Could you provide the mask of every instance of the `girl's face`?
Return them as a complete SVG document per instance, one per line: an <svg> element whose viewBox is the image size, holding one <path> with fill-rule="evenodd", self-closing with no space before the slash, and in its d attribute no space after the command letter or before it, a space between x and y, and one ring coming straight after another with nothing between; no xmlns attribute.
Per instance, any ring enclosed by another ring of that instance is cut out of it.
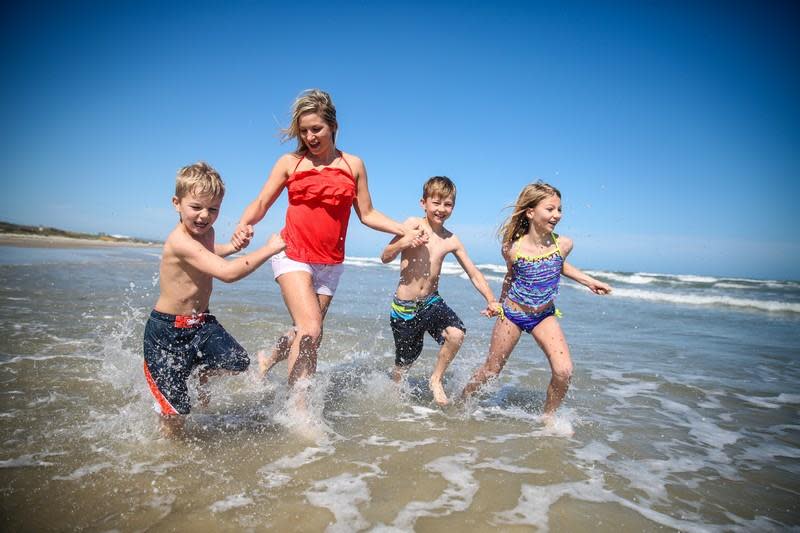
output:
<svg viewBox="0 0 800 533"><path fill-rule="evenodd" d="M530 223L530 227L540 232L552 232L562 217L562 208L560 198L556 195L552 195L543 199L534 207L526 209L526 216Z"/></svg>
<svg viewBox="0 0 800 533"><path fill-rule="evenodd" d="M305 145L312 154L317 156L325 154L334 147L334 131L326 121L321 116L316 113L306 113L301 115L298 121L298 125L299 135Z"/></svg>

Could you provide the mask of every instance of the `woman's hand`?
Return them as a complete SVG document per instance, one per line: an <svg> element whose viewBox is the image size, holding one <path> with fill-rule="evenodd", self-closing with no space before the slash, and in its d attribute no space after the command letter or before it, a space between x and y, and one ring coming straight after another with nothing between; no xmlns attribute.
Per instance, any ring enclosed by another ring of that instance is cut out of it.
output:
<svg viewBox="0 0 800 533"><path fill-rule="evenodd" d="M254 230L252 225L248 224L241 224L240 222L237 226L231 238L231 243L237 251L247 247L250 243L254 235Z"/></svg>

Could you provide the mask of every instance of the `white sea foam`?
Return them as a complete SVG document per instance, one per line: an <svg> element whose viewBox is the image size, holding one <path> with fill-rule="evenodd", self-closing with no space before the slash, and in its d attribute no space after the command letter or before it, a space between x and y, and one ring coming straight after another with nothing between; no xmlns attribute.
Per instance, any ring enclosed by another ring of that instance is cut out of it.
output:
<svg viewBox="0 0 800 533"><path fill-rule="evenodd" d="M113 464L109 462L103 462L95 464L83 466L75 470L67 476L53 476L53 480L61 480L74 481L84 477L113 467Z"/></svg>
<svg viewBox="0 0 800 533"><path fill-rule="evenodd" d="M584 481L540 486L523 484L518 504L515 508L505 511L494 513L495 522L500 525L527 525L536 527L538 531L549 531L549 519L550 509L557 501L566 496L574 499L597 503L614 502L630 509L658 524L681 531L710 531L696 521L692 521L693 516L687 516L687 520L680 520L658 512L641 504L635 503L618 496L604 487L599 478L592 478Z"/></svg>
<svg viewBox="0 0 800 533"><path fill-rule="evenodd" d="M434 517L446 516L454 512L464 511L470 507L473 498L478 489L478 484L467 465L474 463L477 453L474 449L456 455L441 457L425 465L426 470L440 474L448 484L441 495L433 501L413 501L408 503L405 508L400 511L393 523L394 527L404 530L413 530L416 520L423 516Z"/></svg>
<svg viewBox="0 0 800 533"><path fill-rule="evenodd" d="M536 469L514 465L509 458L504 458L500 457L487 460L475 465L474 469L488 469L517 474L542 474L546 473L546 470L540 469Z"/></svg>
<svg viewBox="0 0 800 533"><path fill-rule="evenodd" d="M40 457L45 457L53 455L62 455L60 454L46 454L48 453L41 454L35 453L37 454L26 454L13 459L4 460L0 460L0 468L38 467L41 466L52 466L54 463L42 460Z"/></svg>
<svg viewBox="0 0 800 533"><path fill-rule="evenodd" d="M358 506L370 501L370 492L365 479L379 475L381 470L373 465L367 465L372 471L360 474L344 473L334 477L315 482L310 490L305 492L305 496L311 504L320 507L326 508L332 512L336 522L325 527L327 532L336 533L346 533L363 529L371 525L360 512Z"/></svg>
<svg viewBox="0 0 800 533"><path fill-rule="evenodd" d="M422 440L416 441L389 440L383 437L377 435L373 435L368 438L363 440L363 444L373 446L383 446L396 448L398 452L404 452L417 447L438 443L437 439L431 438L427 438Z"/></svg>
<svg viewBox="0 0 800 533"><path fill-rule="evenodd" d="M722 306L738 308L747 308L770 312L777 312L800 313L800 303L795 303L765 300L748 299L719 295L706 295L669 292L648 291L635 289L616 288L611 296L616 297L650 301L661 303L671 303L683 305L702 306Z"/></svg>
<svg viewBox="0 0 800 533"><path fill-rule="evenodd" d="M614 449L599 441L592 441L582 448L575 450L575 454L576 458L582 461L590 463L602 462L607 460L609 456L616 452Z"/></svg>
<svg viewBox="0 0 800 533"><path fill-rule="evenodd" d="M218 513L227 511L233 509L244 507L253 504L254 500L250 497L245 495L243 492L239 494L231 495L222 500L213 503L209 508L213 513Z"/></svg>

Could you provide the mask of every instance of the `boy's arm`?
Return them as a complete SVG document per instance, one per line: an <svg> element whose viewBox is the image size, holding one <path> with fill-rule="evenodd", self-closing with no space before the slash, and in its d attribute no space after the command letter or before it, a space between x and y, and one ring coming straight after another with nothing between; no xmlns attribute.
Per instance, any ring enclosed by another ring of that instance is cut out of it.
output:
<svg viewBox="0 0 800 533"><path fill-rule="evenodd" d="M612 292L611 286L590 276L566 261L567 257L573 248L573 241L566 237L561 237L558 241L564 255L564 262L562 266L562 274L567 277L589 288L594 293L600 295L606 295Z"/></svg>
<svg viewBox="0 0 800 533"><path fill-rule="evenodd" d="M463 244L458 239L456 248L453 252L457 260L468 276L473 285L486 300L487 304L486 309L481 313L487 316L492 316L498 312L499 304L495 298L494 294L485 278L469 257Z"/></svg>
<svg viewBox="0 0 800 533"><path fill-rule="evenodd" d="M233 254L239 251L239 250L236 246L229 242L230 243L215 243L214 248L214 253L218 256L223 258Z"/></svg>
<svg viewBox="0 0 800 533"><path fill-rule="evenodd" d="M251 273L274 255L284 249L285 244L279 235L272 235L267 243L258 249L248 254L229 261L226 260L207 249L201 243L191 239L184 239L174 245L174 250L177 257L190 265L197 270L227 283L239 280Z"/></svg>

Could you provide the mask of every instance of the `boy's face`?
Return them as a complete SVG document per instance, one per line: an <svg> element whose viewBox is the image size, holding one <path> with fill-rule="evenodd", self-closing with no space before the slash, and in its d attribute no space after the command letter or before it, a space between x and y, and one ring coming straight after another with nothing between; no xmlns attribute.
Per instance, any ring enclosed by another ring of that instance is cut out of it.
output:
<svg viewBox="0 0 800 533"><path fill-rule="evenodd" d="M209 194L198 195L193 191L181 198L174 196L172 200L176 210L180 216L180 221L191 235L198 236L206 234L211 228L218 216L222 200L221 196L212 196Z"/></svg>
<svg viewBox="0 0 800 533"><path fill-rule="evenodd" d="M429 223L441 225L450 217L455 205L455 198L451 195L444 197L437 195L432 195L425 198L421 199L421 205L425 213L426 218Z"/></svg>

